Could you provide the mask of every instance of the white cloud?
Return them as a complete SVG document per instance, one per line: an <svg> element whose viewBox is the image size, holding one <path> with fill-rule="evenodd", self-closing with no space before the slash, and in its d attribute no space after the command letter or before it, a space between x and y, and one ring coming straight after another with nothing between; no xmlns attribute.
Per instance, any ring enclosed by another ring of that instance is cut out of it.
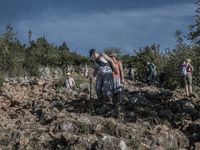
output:
<svg viewBox="0 0 200 150"><path fill-rule="evenodd" d="M115 46L120 48L123 50L123 54L132 54L133 49L139 50L139 47L150 46L154 43L160 44L162 50L169 47L172 49L176 42L174 36L174 32L179 29L185 30L188 26L194 22L194 17L196 5L188 3L190 4L166 6L158 8L139 9L119 10L108 10L105 12L97 12L77 13L73 14L66 10L49 8L44 10L43 14L38 14L26 17L15 23L15 29L17 30L19 39L24 43L28 41L28 30L32 29L32 39L35 40L45 35L48 41L60 45L65 40L72 51L77 49L77 53L78 53L88 56L88 51L92 48L96 48L100 50L109 46ZM192 22L188 22L189 19Z"/></svg>

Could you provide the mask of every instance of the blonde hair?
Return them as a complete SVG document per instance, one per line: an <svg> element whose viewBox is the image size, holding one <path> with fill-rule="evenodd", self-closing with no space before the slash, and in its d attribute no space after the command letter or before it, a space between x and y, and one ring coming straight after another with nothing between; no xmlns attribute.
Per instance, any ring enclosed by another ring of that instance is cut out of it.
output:
<svg viewBox="0 0 200 150"><path fill-rule="evenodd" d="M186 63L191 62L191 59L186 59Z"/></svg>
<svg viewBox="0 0 200 150"><path fill-rule="evenodd" d="M182 63L185 64L187 62Z"/></svg>

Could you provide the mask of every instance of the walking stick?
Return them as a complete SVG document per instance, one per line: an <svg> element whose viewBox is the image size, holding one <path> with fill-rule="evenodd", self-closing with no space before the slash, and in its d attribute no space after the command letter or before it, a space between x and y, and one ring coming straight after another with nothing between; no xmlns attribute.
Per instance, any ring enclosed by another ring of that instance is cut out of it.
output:
<svg viewBox="0 0 200 150"><path fill-rule="evenodd" d="M92 91L91 90L92 80L90 80L90 113L92 113L92 104L91 93Z"/></svg>

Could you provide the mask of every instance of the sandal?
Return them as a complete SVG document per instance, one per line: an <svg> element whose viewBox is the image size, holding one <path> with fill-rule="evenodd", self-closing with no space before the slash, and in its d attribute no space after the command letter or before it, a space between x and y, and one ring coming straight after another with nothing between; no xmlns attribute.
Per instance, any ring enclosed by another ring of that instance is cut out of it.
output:
<svg viewBox="0 0 200 150"><path fill-rule="evenodd" d="M113 104L109 104L110 109L111 108L114 108L114 105Z"/></svg>

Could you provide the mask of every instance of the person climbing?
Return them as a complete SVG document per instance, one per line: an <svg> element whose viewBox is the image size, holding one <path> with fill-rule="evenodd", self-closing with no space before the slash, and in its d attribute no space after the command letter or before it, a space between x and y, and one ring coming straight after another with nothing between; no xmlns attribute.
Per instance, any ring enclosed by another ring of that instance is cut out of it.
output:
<svg viewBox="0 0 200 150"><path fill-rule="evenodd" d="M96 92L99 100L100 99L104 105L105 104L106 104L105 98L107 98L109 102L109 105L112 109L113 105L113 98L112 100L113 92L113 87L112 70L117 76L118 72L115 67L115 64L110 57L103 53L101 54L98 53L96 49L91 49L89 52L91 57L95 59L94 64L94 70L93 74L90 79L92 82L92 80L96 75L98 72L98 76L96 82ZM105 95L104 97L103 92L104 91ZM103 91L102 90L103 87Z"/></svg>
<svg viewBox="0 0 200 150"><path fill-rule="evenodd" d="M122 104L122 94L124 86L123 83L124 85L124 76L123 69L121 61L117 61L116 58L117 58L117 54L116 53L112 53L110 56L111 58L115 64L115 68L116 68L118 72L117 76L113 71L112 75L113 79L113 85L114 99L114 103L116 106L119 101L120 105Z"/></svg>
<svg viewBox="0 0 200 150"><path fill-rule="evenodd" d="M134 80L134 70L135 69L131 68L130 75L130 80Z"/></svg>
<svg viewBox="0 0 200 150"><path fill-rule="evenodd" d="M128 73L128 78L131 79L131 70L132 68L130 66Z"/></svg>
<svg viewBox="0 0 200 150"><path fill-rule="evenodd" d="M191 61L191 59L186 59L186 60L183 64L179 71L180 74L182 70L185 66L186 71L184 76L183 74L183 82L185 86L186 97L187 97L191 96L192 92L192 81L193 67L190 63Z"/></svg>
<svg viewBox="0 0 200 150"><path fill-rule="evenodd" d="M149 86L152 85L152 82L154 78L160 85L162 84L160 80L158 80L157 76L156 67L151 61L151 63L148 61L146 61L146 64L149 70L149 75L150 81L149 82Z"/></svg>
<svg viewBox="0 0 200 150"><path fill-rule="evenodd" d="M74 87L75 86L75 82L73 78L72 78L70 73L69 72L65 75L67 75L67 79L66 77L65 81L63 85L64 87L69 89L70 88Z"/></svg>
<svg viewBox="0 0 200 150"><path fill-rule="evenodd" d="M86 79L88 76L88 69L86 64L85 66L84 72L85 74Z"/></svg>
<svg viewBox="0 0 200 150"><path fill-rule="evenodd" d="M65 72L70 73L71 71L71 66L68 65L66 69L68 70Z"/></svg>
<svg viewBox="0 0 200 150"><path fill-rule="evenodd" d="M159 78L162 84L163 84L165 75L162 70L159 75Z"/></svg>

